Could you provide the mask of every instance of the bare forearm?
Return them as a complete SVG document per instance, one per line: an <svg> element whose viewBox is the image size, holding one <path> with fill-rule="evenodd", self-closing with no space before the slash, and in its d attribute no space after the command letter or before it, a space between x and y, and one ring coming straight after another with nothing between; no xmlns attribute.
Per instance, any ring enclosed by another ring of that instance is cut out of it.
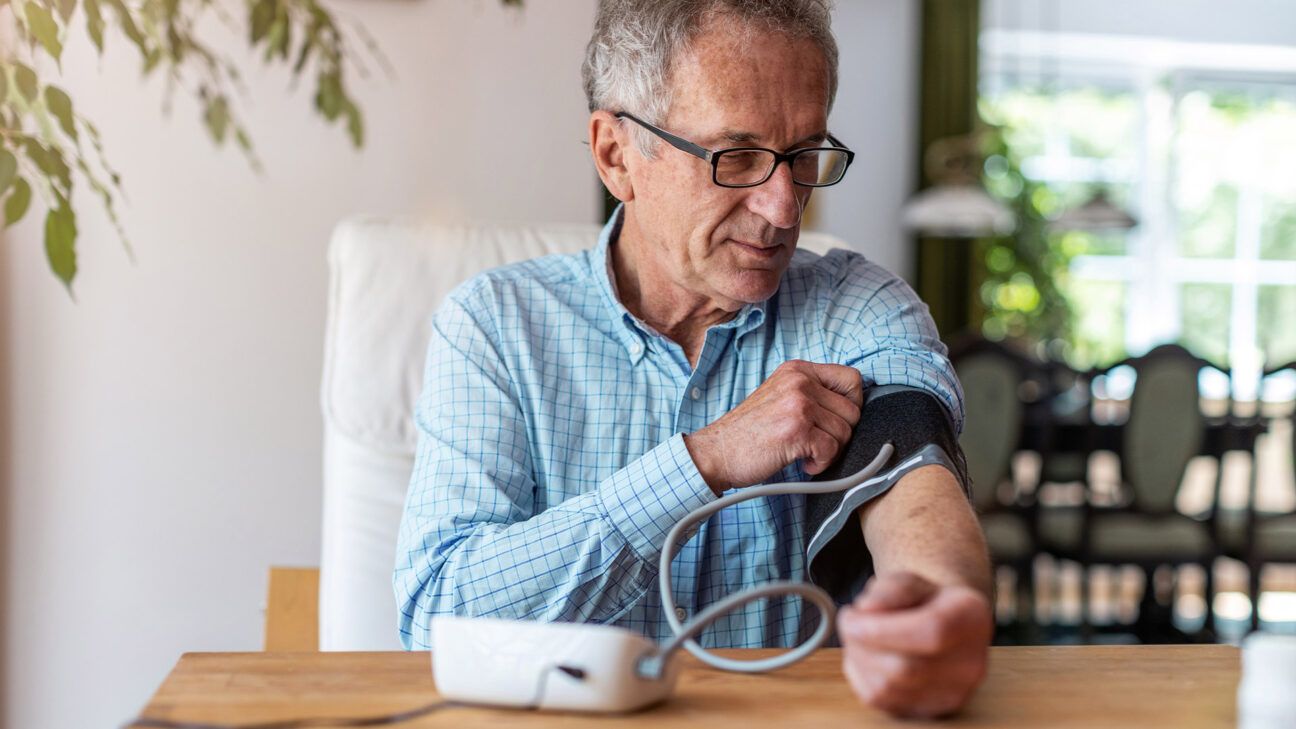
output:
<svg viewBox="0 0 1296 729"><path fill-rule="evenodd" d="M990 599L992 587L991 569L983 534L976 517L955 477L942 466L929 466L910 472L885 494L862 508L859 513L865 540L879 575L900 572L912 572L940 585L964 585L974 588Z"/></svg>

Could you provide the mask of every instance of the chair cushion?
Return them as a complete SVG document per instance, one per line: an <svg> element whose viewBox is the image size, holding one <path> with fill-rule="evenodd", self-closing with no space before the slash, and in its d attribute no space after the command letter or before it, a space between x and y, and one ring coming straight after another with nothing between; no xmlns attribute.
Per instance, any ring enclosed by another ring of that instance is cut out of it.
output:
<svg viewBox="0 0 1296 729"><path fill-rule="evenodd" d="M574 252L595 246L600 227L592 224L523 225L519 224L448 225L414 219L359 217L342 222L334 232L329 249L330 285L321 399L324 418L324 494L319 617L321 650L400 650L391 580L397 532L417 442L411 407L419 394L432 314L452 287L485 269L548 254ZM821 253L844 244L829 235L803 233L799 247Z"/></svg>
<svg viewBox="0 0 1296 729"><path fill-rule="evenodd" d="M1260 516L1257 521L1255 533L1255 543L1257 555L1261 560L1296 562L1296 513L1270 517Z"/></svg>
<svg viewBox="0 0 1296 729"><path fill-rule="evenodd" d="M1151 560L1171 562L1194 561L1208 556L1213 548L1213 540L1205 524L1182 515L1148 516L1130 513L1096 514L1091 516L1090 529L1091 533L1090 554L1096 560L1113 562Z"/></svg>
<svg viewBox="0 0 1296 729"><path fill-rule="evenodd" d="M1060 557L1075 558L1080 547L1083 524L1083 506L1041 506L1037 513L1039 536L1042 548Z"/></svg>
<svg viewBox="0 0 1296 729"><path fill-rule="evenodd" d="M1004 563L1018 561L1030 558L1034 552L1028 525L1020 515L1006 512L994 512L980 516L981 523L992 558L996 563Z"/></svg>

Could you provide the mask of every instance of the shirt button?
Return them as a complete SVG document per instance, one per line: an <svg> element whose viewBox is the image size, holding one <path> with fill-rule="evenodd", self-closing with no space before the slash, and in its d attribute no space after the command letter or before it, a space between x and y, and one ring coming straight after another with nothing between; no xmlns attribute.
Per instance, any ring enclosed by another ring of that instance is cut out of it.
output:
<svg viewBox="0 0 1296 729"><path fill-rule="evenodd" d="M691 397L695 400L699 400L702 396L702 392L700 388L694 387L691 391Z"/></svg>
<svg viewBox="0 0 1296 729"><path fill-rule="evenodd" d="M636 356L640 354L643 350L643 346L640 342L635 342L631 344L630 349L631 354Z"/></svg>
<svg viewBox="0 0 1296 729"><path fill-rule="evenodd" d="M682 623L687 617L687 611L681 607L677 607L675 611L676 616Z"/></svg>

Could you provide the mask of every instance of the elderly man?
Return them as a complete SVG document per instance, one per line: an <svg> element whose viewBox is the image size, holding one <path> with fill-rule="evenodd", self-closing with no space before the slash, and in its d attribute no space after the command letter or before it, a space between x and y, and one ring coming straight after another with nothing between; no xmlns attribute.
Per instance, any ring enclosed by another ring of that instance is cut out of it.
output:
<svg viewBox="0 0 1296 729"><path fill-rule="evenodd" d="M431 617L451 614L618 624L659 640L671 635L655 580L666 533L680 518L726 491L770 480L802 480L826 473L853 442L899 440L910 455L884 485L826 505L791 496L748 501L720 512L703 525L674 559L673 582L681 619L731 593L773 579L814 579L838 592L845 675L861 700L896 714L930 716L956 711L983 678L992 623L988 563L979 527L965 497L955 433L961 420L961 392L924 306L902 281L856 254L840 250L822 258L796 249L802 214L813 188L839 182L853 156L826 127L836 88L837 56L827 0L602 0L583 71L590 104L589 144L600 178L621 204L592 251L531 261L483 273L454 291L435 316L424 391L415 411L421 435L400 536L394 581L403 641L424 648ZM699 637L703 646L790 646L807 637L817 618L796 598L751 603L721 619Z"/></svg>

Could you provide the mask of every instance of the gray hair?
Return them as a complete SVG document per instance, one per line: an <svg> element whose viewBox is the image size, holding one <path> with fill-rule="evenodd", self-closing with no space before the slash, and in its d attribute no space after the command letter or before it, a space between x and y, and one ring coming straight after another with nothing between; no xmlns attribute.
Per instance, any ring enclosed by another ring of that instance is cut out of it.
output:
<svg viewBox="0 0 1296 729"><path fill-rule="evenodd" d="M723 19L815 42L824 55L828 72L828 110L832 108L837 88L838 70L838 49L831 30L832 0L600 0L593 31L582 67L582 78L590 110L628 111L653 124L663 123L672 103L671 72L674 61L711 22ZM657 139L638 125L632 125L636 146L642 154L651 158Z"/></svg>

